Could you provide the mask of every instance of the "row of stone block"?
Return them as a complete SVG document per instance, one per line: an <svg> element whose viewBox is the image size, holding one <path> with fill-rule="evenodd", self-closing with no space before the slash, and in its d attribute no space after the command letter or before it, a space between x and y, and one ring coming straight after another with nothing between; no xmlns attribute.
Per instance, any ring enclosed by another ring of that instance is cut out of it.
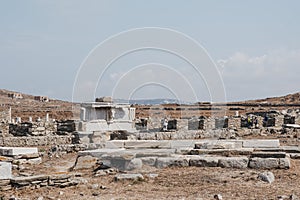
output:
<svg viewBox="0 0 300 200"><path fill-rule="evenodd" d="M286 169L290 168L290 162L289 158L249 158L245 156L237 157L224 157L204 156L206 157L198 156L191 156L193 157L185 156L181 156L177 157L172 157L156 158L150 157L141 159L144 165L151 165L160 168L175 166L182 167L194 166L199 167L211 167L234 168L242 168L265 169Z"/></svg>
<svg viewBox="0 0 300 200"><path fill-rule="evenodd" d="M132 150L120 149L100 149L88 151L80 152L75 167L77 169L85 168L86 163L90 163L87 168L91 167L91 163L101 162L104 166L117 168L120 170L126 170L141 169L143 165L147 165L159 168L170 166L184 166L182 167L191 166L214 167L246 168L251 167L249 168L284 169L290 167L290 158L283 152L260 152L246 151L247 153L242 154L238 153L229 155L210 155L206 154L190 155L181 155L175 154L175 149L144 149L140 150L136 149ZM213 151L218 151L222 154L222 150L210 150Z"/></svg>
<svg viewBox="0 0 300 200"><path fill-rule="evenodd" d="M223 149L246 148L279 148L280 144L278 139L271 140L118 140L108 141L103 145L107 148L115 148L138 149L157 148L164 149L171 149L182 148L186 147L200 149Z"/></svg>

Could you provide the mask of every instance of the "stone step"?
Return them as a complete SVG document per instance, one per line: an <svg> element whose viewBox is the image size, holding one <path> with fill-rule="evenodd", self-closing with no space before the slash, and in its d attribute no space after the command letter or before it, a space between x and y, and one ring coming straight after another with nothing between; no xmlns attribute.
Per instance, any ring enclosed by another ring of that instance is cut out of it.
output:
<svg viewBox="0 0 300 200"><path fill-rule="evenodd" d="M249 168L260 169L289 169L290 167L290 159L288 158L264 158L254 157L256 158L251 158L249 161Z"/></svg>
<svg viewBox="0 0 300 200"><path fill-rule="evenodd" d="M275 139L271 140L243 140L243 148L279 148L280 144L278 139Z"/></svg>
<svg viewBox="0 0 300 200"><path fill-rule="evenodd" d="M190 150L189 154L192 155L206 155L204 154L213 155L229 156L242 155L251 155L253 153L254 149L252 148L241 148L237 149L194 149Z"/></svg>
<svg viewBox="0 0 300 200"><path fill-rule="evenodd" d="M170 141L166 141L162 140L163 141L155 140L143 140L131 141L129 140L124 142L124 147L127 149L169 149L171 148L171 144Z"/></svg>
<svg viewBox="0 0 300 200"><path fill-rule="evenodd" d="M243 141L233 140L213 140L211 141L206 141L196 142L195 145L195 149L229 149L242 148Z"/></svg>
<svg viewBox="0 0 300 200"><path fill-rule="evenodd" d="M275 152L279 152L294 153L300 153L300 147L296 146L281 146L277 148L255 148L254 151L260 151Z"/></svg>
<svg viewBox="0 0 300 200"><path fill-rule="evenodd" d="M267 158L284 158L286 157L286 153L284 152L253 152L251 155L251 157Z"/></svg>

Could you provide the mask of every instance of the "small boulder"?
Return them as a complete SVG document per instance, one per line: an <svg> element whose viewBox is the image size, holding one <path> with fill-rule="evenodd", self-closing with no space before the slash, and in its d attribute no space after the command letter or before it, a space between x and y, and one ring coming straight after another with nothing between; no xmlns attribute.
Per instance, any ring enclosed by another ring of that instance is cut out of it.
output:
<svg viewBox="0 0 300 200"><path fill-rule="evenodd" d="M258 176L260 180L265 181L263 182L271 183L275 181L275 178L273 173L268 171L269 172L264 172L259 174Z"/></svg>

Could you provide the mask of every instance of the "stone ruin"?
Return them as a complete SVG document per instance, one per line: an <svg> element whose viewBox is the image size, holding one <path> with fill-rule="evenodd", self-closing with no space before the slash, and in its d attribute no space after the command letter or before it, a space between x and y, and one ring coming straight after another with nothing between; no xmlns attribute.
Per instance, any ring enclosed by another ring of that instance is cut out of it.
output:
<svg viewBox="0 0 300 200"><path fill-rule="evenodd" d="M290 159L300 159L300 146L287 146L281 145L278 139L262 140L241 139L242 135L265 132L271 128L283 135L290 129L298 133L300 121L299 111L258 113L250 113L246 116L210 117L199 116L188 119L168 119L167 131L162 131L162 125L163 119L158 118L146 119L135 119L135 109L127 104L119 104L113 103L112 98L97 98L95 102L81 104L81 121L66 120L62 121L49 120L49 116L42 120L24 122L20 119L12 123L5 123L8 132L4 134L6 129L2 129L2 137L0 137L0 191L8 190L12 188L30 187L35 188L47 186L64 187L75 185L80 183L76 177L76 171L83 169L100 168L95 174L111 172L102 170L106 168L124 171L137 171L145 168L186 167L192 166L199 167L207 167L267 169L289 169L291 165ZM22 168L22 164L39 164L42 160L41 154L36 147L25 148L24 146L49 146L53 146L47 154L52 155L63 152L78 152L77 160L69 173L56 175L46 174L31 176L13 176L12 170ZM248 117L252 119L257 118L258 127L249 124ZM127 178L118 174L115 179Z"/></svg>
<svg viewBox="0 0 300 200"><path fill-rule="evenodd" d="M34 100L42 102L49 102L50 101L48 97L46 96L36 96L35 95Z"/></svg>

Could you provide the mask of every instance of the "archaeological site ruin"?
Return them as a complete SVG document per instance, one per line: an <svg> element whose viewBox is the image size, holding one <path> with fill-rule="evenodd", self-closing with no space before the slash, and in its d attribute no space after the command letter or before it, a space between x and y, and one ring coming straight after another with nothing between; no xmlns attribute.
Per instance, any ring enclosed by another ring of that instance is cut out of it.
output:
<svg viewBox="0 0 300 200"><path fill-rule="evenodd" d="M70 112L60 105L68 105L61 102L57 103L44 97L30 97L9 92L6 103L1 104L0 119L0 190L3 194L2 198L6 198L5 194L12 194L18 191L33 191L42 188L66 188L79 187L85 185L91 177L113 177L113 182L140 181L155 181L159 176L160 171L166 169L176 170L181 169L225 169L249 171L255 174L260 181L270 184L275 181L272 171L288 171L294 168L299 164L300 156L299 140L300 136L300 103L287 104L274 102L246 102L222 104L200 103L185 105L174 104L152 105L133 105L121 103L115 103L111 97L98 98L93 102L85 102L73 105L73 115L66 115L62 118L56 118L61 113L66 113ZM25 102L26 99L42 105L39 110L29 112L28 108L23 108L14 102ZM66 158L73 155L73 160L56 168L46 163L60 162L60 158Z"/></svg>

